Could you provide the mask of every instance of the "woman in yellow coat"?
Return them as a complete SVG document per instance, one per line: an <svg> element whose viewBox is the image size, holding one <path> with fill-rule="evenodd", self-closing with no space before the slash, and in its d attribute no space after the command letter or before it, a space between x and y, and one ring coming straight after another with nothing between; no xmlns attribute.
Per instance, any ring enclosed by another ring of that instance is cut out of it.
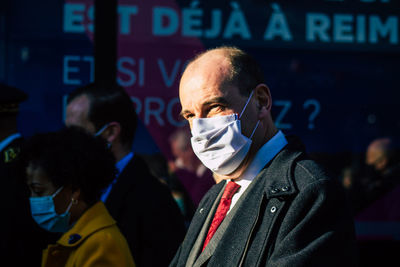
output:
<svg viewBox="0 0 400 267"><path fill-rule="evenodd" d="M135 267L134 262L126 240L118 228L115 221L110 215L103 203L99 200L101 194L114 179L115 171L115 160L104 142L76 128L69 128L57 132L34 135L27 143L23 153L23 162L26 173L26 180L31 193L30 201L32 216L39 225L48 231L64 233L55 244L50 245L43 251L42 267L50 267L71 266L77 267L102 266Z"/></svg>

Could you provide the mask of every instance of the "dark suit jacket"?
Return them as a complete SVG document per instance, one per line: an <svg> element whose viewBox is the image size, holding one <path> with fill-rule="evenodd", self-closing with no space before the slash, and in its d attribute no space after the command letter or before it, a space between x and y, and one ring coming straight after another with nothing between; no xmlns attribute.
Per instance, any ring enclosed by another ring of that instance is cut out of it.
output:
<svg viewBox="0 0 400 267"><path fill-rule="evenodd" d="M131 250L134 260L138 267L149 266L167 266L172 259L184 237L186 230L183 217L167 186L161 183L158 179L151 175L145 161L138 156L135 155L119 176L108 197L105 204L113 218L117 221L117 224L127 240Z"/></svg>
<svg viewBox="0 0 400 267"><path fill-rule="evenodd" d="M222 223L204 251L200 250L208 227L226 182L221 182L213 187L205 196L201 202L194 216L185 239L170 265L171 266L186 266L187 261L192 262L187 266L270 266L336 266L356 266L357 261L354 228L353 222L343 188L335 181L328 178L324 171L314 162L308 159L304 152L300 150L298 146L290 143L263 169L244 193Z"/></svg>

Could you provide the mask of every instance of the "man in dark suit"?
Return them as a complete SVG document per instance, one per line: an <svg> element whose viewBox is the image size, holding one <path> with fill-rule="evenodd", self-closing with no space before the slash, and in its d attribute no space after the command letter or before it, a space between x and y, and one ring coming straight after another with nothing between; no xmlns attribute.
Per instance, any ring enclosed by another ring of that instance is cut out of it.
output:
<svg viewBox="0 0 400 267"><path fill-rule="evenodd" d="M0 254L3 262L11 262L13 266L41 266L41 251L51 239L53 235L44 233L44 230L40 229L33 220L30 214L29 201L29 193L23 179L24 171L19 168L20 155L24 143L24 139L18 131L17 122L20 103L26 101L28 96L25 92L15 87L4 84L0 84L0 175L3 191L0 195L1 210L3 215L3 232L0 241Z"/></svg>
<svg viewBox="0 0 400 267"><path fill-rule="evenodd" d="M102 199L127 240L136 264L140 267L147 266L167 266L183 239L186 230L183 217L167 186L162 183L151 174L144 160L132 151L132 145L137 123L137 119L132 101L124 89L116 85L108 87L94 84L89 84L74 91L68 96L66 117L66 126L74 125L82 127L95 135L100 136L106 140L117 161L117 177L102 195Z"/></svg>
<svg viewBox="0 0 400 267"><path fill-rule="evenodd" d="M181 115L187 119L191 128L193 150L203 163L220 178L225 180L213 186L203 198L193 218L185 239L170 266L336 266L355 266L357 262L353 221L346 201L344 189L334 180L329 178L323 170L307 156L300 141L286 136L275 127L271 114L272 100L269 88L264 83L262 71L252 57L236 47L220 47L201 54L189 63L181 78L179 92L182 109Z"/></svg>

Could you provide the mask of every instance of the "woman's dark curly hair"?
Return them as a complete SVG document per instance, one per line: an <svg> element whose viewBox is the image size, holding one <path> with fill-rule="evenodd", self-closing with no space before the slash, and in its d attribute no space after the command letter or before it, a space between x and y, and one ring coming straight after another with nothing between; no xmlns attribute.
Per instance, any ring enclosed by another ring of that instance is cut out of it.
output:
<svg viewBox="0 0 400 267"><path fill-rule="evenodd" d="M30 163L35 167L41 167L53 184L57 187L66 186L71 186L72 190L80 189L83 200L90 205L93 204L99 200L102 192L113 180L116 173L114 156L109 150L105 141L101 138L96 138L80 128L74 127L69 127L56 132L43 133L37 134L28 139L22 151L22 161L24 171Z"/></svg>

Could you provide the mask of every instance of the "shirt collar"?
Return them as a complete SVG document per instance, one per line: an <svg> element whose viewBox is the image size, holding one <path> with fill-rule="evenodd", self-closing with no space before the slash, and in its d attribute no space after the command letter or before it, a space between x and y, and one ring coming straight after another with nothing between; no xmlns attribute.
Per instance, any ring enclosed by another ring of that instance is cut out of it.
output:
<svg viewBox="0 0 400 267"><path fill-rule="evenodd" d="M241 179L236 182L240 185L249 184L270 161L282 150L284 146L288 143L282 131L278 131L274 136L259 149L250 165L247 168L241 176Z"/></svg>
<svg viewBox="0 0 400 267"><path fill-rule="evenodd" d="M121 173L126 166L132 158L134 154L135 153L131 152L129 153L116 163L116 169L117 167L118 174L117 176Z"/></svg>
<svg viewBox="0 0 400 267"><path fill-rule="evenodd" d="M21 137L21 134L19 133L15 133L11 135L6 138L0 142L0 151L1 151L5 148L13 141L16 139Z"/></svg>

